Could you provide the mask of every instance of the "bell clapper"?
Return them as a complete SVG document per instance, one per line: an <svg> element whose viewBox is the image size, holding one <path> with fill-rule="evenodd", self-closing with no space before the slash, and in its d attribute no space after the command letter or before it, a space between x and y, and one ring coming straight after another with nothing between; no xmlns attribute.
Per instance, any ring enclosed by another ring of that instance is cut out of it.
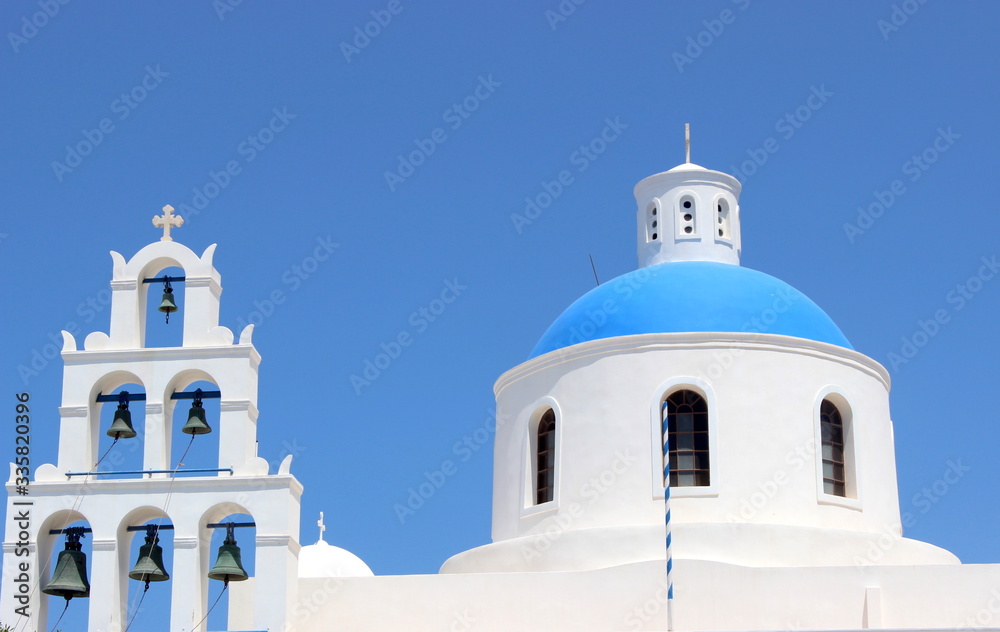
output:
<svg viewBox="0 0 1000 632"><path fill-rule="evenodd" d="M168 280L165 284L164 291L165 295L170 294L172 299L172 289ZM170 311L165 311L165 323L169 325L169 319Z"/></svg>

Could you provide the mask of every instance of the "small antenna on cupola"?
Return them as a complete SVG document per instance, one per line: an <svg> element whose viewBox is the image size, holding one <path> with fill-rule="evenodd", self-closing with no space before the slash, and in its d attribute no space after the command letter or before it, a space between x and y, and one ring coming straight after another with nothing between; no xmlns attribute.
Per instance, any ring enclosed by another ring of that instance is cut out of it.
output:
<svg viewBox="0 0 1000 632"><path fill-rule="evenodd" d="M686 122L685 127L685 150L686 154L685 163L690 165L691 161L690 134L690 124Z"/></svg>

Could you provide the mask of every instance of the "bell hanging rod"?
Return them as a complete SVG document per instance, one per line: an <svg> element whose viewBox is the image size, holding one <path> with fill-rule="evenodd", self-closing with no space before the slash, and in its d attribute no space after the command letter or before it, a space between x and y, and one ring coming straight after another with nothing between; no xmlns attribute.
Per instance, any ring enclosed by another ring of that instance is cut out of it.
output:
<svg viewBox="0 0 1000 632"><path fill-rule="evenodd" d="M197 399L197 391L190 392L176 392L172 393L170 399L174 400L187 399ZM119 394L107 394L99 393L95 402L118 402L120 398ZM221 391L201 391L201 399L214 399L221 398ZM128 401L146 401L146 393L133 393L129 392Z"/></svg>
<svg viewBox="0 0 1000 632"><path fill-rule="evenodd" d="M180 468L172 470L135 470L115 471L111 470L105 471L79 472L68 472L64 475L68 477L75 476L106 475L129 474L165 474L188 473L212 473L225 472L234 473L233 468L201 468L183 469Z"/></svg>
<svg viewBox="0 0 1000 632"><path fill-rule="evenodd" d="M215 529L219 529L226 528L231 525L236 528L247 528L256 526L255 522L236 522L232 523L211 523L206 525L206 528Z"/></svg>
<svg viewBox="0 0 1000 632"><path fill-rule="evenodd" d="M93 533L92 529L88 527L71 527L64 529L53 529L49 531L49 535L54 535L73 532L84 533Z"/></svg>
<svg viewBox="0 0 1000 632"><path fill-rule="evenodd" d="M148 527L153 527L159 531L170 530L174 530L175 527L172 525L139 525L137 526L128 526L126 529L127 532L131 532L146 531Z"/></svg>
<svg viewBox="0 0 1000 632"><path fill-rule="evenodd" d="M196 391L180 392L172 392L170 399L174 400L187 399L214 399L221 398L221 391L205 391L198 389Z"/></svg>
<svg viewBox="0 0 1000 632"><path fill-rule="evenodd" d="M205 528L215 529L226 528L231 524L236 528L245 528L256 527L255 522L238 522L234 523L210 523ZM75 527L66 529L51 529L48 534L55 535L65 533L70 531L70 529L82 529L81 533L92 533L92 529L88 527L79 528ZM146 531L149 525L139 525L137 526L127 526L126 532L133 532ZM175 530L174 525L161 525L156 528L160 531Z"/></svg>
<svg viewBox="0 0 1000 632"><path fill-rule="evenodd" d="M111 394L107 394L99 393L96 399L96 402L119 402L121 393ZM128 402L135 401L146 401L146 393L134 393L126 391L122 391L128 395Z"/></svg>
<svg viewBox="0 0 1000 632"><path fill-rule="evenodd" d="M126 531L130 532L143 531L147 530L147 525L142 525L140 526L128 526ZM157 529L161 531L166 530L174 530L174 525L160 525ZM68 529L64 530L60 529L54 529L49 531L49 534L54 535L60 534L68 531ZM92 529L88 527L83 528L83 533L92 533Z"/></svg>
<svg viewBox="0 0 1000 632"><path fill-rule="evenodd" d="M164 277L147 278L143 279L143 283L156 283L158 282L163 283L178 282L182 282L186 280L185 276L174 277L168 276L162 276Z"/></svg>

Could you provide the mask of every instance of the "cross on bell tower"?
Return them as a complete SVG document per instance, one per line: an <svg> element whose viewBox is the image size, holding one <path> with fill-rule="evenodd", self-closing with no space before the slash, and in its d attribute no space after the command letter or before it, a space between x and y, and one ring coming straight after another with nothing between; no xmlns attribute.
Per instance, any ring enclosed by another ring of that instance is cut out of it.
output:
<svg viewBox="0 0 1000 632"><path fill-rule="evenodd" d="M170 232L172 227L181 227L184 222L183 217L179 215L173 215L175 209L169 204L162 208L164 214L155 216L152 220L154 227L162 228L164 232L160 240L163 241L173 241Z"/></svg>

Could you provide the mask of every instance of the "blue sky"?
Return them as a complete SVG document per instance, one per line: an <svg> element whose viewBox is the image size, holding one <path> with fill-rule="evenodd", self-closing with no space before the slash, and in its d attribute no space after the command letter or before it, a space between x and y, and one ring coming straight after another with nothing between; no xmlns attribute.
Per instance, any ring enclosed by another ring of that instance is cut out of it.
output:
<svg viewBox="0 0 1000 632"><path fill-rule="evenodd" d="M62 363L44 352L62 328L107 332L111 249L128 257L159 236L149 221L168 202L188 217L174 237L197 252L218 242L215 262L223 277L222 325L259 324L253 340L261 354L259 454L275 463L294 451L293 471L304 484L302 543L315 542L318 511L326 512L327 540L359 554L378 574L433 573L449 555L490 541L492 443L476 441L493 405L492 382L523 360L553 319L594 284L589 254L603 282L635 268L635 182L683 162L683 123L692 123L693 161L743 179L743 264L790 282L827 310L856 348L890 368L901 507L914 515L905 535L949 548L968 563L997 562L998 415L994 401L1000 284L974 279L998 253L994 191L998 48L996 3L891 2L811 3L740 1L609 3L560 1L487 3L357 2L288 4L247 2L101 3L14 0L0 5L3 157L0 260L5 268L1 373L13 421L14 393L30 391L34 417L32 463L54 462ZM417 512L401 521L394 508L447 459L458 468ZM353 380L400 333L412 340L369 385ZM564 171L572 178L528 224L516 218ZM970 468L942 494L932 491L952 462ZM580 151L608 128L615 130L599 154ZM455 299L437 314L423 315L449 286ZM150 335L161 345L180 336L173 323ZM325 244L326 261L309 260Z"/></svg>

